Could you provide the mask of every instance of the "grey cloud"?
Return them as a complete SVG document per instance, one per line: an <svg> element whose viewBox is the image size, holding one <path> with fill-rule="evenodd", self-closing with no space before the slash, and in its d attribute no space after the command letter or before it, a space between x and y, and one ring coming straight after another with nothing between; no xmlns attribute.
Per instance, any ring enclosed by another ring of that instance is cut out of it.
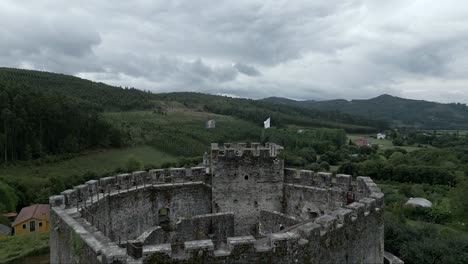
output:
<svg viewBox="0 0 468 264"><path fill-rule="evenodd" d="M234 66L239 72L244 74L248 76L256 76L260 75L260 73L255 67L248 65L240 63L236 63Z"/></svg>
<svg viewBox="0 0 468 264"><path fill-rule="evenodd" d="M271 96L280 96L301 99L366 98L384 93L444 101L453 100L454 96L436 90L443 85L439 90L454 90L461 101L468 102L468 77L463 69L468 65L468 27L468 4L463 0L448 0L441 3L437 2L396 0L389 2L372 0L288 1L214 1L210 0L190 1L84 1L80 2L51 0L37 1L4 0L0 4L0 59L4 66L43 69L72 74L121 86L129 86L161 92L186 90L257 98ZM422 81L425 86L415 85Z"/></svg>

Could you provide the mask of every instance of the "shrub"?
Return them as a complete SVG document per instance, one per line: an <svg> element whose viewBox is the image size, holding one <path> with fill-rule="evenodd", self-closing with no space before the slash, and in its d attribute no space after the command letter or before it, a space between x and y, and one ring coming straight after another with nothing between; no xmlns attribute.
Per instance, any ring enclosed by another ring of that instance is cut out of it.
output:
<svg viewBox="0 0 468 264"><path fill-rule="evenodd" d="M134 155L130 155L128 159L127 160L126 164L126 168L128 172L137 171L141 169L142 168L142 164Z"/></svg>

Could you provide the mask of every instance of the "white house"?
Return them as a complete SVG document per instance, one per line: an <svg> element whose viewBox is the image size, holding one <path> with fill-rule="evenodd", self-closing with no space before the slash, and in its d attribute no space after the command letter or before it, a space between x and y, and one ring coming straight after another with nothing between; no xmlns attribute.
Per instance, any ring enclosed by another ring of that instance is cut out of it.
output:
<svg viewBox="0 0 468 264"><path fill-rule="evenodd" d="M386 137L387 136L383 133L378 133L377 135L377 139L385 139Z"/></svg>

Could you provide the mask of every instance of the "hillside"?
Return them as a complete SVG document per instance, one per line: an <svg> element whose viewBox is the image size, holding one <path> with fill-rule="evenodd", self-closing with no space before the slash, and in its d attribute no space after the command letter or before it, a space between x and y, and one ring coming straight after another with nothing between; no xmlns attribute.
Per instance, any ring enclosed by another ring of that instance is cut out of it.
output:
<svg viewBox="0 0 468 264"><path fill-rule="evenodd" d="M234 116L261 125L266 118L272 117L273 126L286 127L291 125L313 127L342 128L352 132L371 132L387 125L383 123L334 111L307 110L297 106L245 99L235 98L197 93L177 93L155 94L131 88L120 88L67 75L45 72L6 68L0 68L0 85L12 88L18 87L25 88L30 88L36 91L50 92L74 98L105 111L153 110L161 113L172 108L183 108L219 114Z"/></svg>
<svg viewBox="0 0 468 264"><path fill-rule="evenodd" d="M0 67L0 83L7 87L21 87L34 88L35 90L46 91L57 93L72 97L78 98L106 110L121 110L146 109L154 106L150 101L150 94L133 88L124 88L111 86L103 83L95 82L68 75L47 72Z"/></svg>
<svg viewBox="0 0 468 264"><path fill-rule="evenodd" d="M353 100L349 101L340 99L336 100L322 101L307 101L281 100L277 98L266 98L265 101L274 102L280 102L284 104L297 106L324 111L337 111L365 117L371 119L382 120L390 123L394 126L407 126L425 129L468 129L468 107L464 104L445 104L420 100L407 99L384 94L377 97L365 100Z"/></svg>

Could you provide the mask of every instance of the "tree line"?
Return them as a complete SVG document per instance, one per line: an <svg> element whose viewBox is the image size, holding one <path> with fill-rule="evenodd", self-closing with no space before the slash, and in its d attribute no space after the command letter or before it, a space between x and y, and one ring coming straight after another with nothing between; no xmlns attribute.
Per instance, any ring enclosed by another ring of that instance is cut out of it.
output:
<svg viewBox="0 0 468 264"><path fill-rule="evenodd" d="M90 148L107 147L117 147L121 145L122 136L119 130L112 127L109 123L105 122L99 114L99 109L88 102L58 94L42 91L24 86L6 86L0 83L0 135L1 163L7 163L12 161L37 159L52 154L76 153Z"/></svg>

